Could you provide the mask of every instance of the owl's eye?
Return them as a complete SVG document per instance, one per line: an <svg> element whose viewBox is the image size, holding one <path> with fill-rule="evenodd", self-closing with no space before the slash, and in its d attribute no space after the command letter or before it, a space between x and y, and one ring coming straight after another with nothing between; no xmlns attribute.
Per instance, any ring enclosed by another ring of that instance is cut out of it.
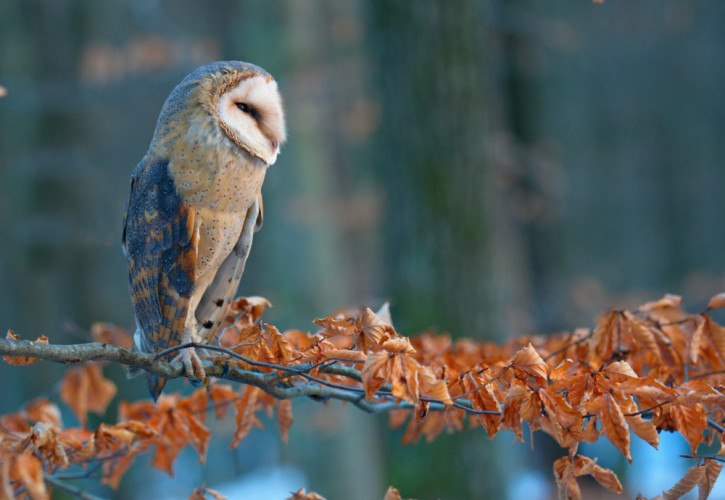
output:
<svg viewBox="0 0 725 500"><path fill-rule="evenodd" d="M235 104L239 110L250 115L253 118L259 122L260 117L259 112L253 107L247 104L242 102L235 103Z"/></svg>

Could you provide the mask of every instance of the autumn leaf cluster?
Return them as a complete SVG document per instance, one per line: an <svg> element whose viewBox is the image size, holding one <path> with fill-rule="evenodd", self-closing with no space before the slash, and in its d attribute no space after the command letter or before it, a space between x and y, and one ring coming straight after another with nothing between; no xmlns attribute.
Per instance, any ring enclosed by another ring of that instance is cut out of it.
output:
<svg viewBox="0 0 725 500"><path fill-rule="evenodd" d="M221 346L206 356L231 368L274 375L274 386L213 383L185 397L176 394L164 395L157 401L121 402L117 422L87 429L87 412L104 413L117 388L102 376L102 363L85 364L68 370L59 397L71 407L82 426L64 428L57 405L46 400L34 400L20 412L0 417L1 484L7 496L27 494L34 499L48 498L47 477L74 465L99 467L103 482L115 488L137 456L153 452L153 465L173 475L173 464L181 449L192 445L203 465L210 437L207 416L222 418L231 410L236 425L230 446L237 446L253 427L262 427L261 413L276 417L283 441L293 421L291 392L348 400L368 411L389 412L392 427L405 426L402 441L432 440L442 432L481 426L492 439L501 430L509 430L523 443L525 427L532 435L539 430L551 436L566 453L552 465L561 498L581 498L577 478L587 474L611 492L623 492L616 474L579 453L579 443L608 439L630 463L633 435L658 448L660 431L678 432L685 438L698 462L663 498L678 498L696 486L706 499L720 471L719 457L696 457L702 443L722 445L725 415L725 328L714 322L710 311L725 306L725 296L714 296L705 313L687 314L677 296L667 296L633 311L617 310L602 315L593 328L547 336L521 337L501 345L428 333L408 338L395 331L388 310L342 311L315 321L317 332L284 331L260 321L268 302L261 298L239 298L214 344ZM95 341L129 346L128 337L115 326L100 324L93 327ZM35 360L5 356L5 361L23 365Z"/></svg>

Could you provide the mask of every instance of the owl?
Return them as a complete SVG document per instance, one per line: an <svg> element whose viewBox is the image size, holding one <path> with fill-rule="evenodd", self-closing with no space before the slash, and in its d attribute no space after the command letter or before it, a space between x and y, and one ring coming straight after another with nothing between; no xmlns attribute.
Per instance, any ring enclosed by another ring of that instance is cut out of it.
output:
<svg viewBox="0 0 725 500"><path fill-rule="evenodd" d="M129 285L137 329L134 336L135 349L153 354L186 342L207 342L214 337L239 284L255 233L261 226L263 217L261 189L268 167L274 164L286 135L283 107L276 81L262 68L245 62L223 61L199 67L175 87L163 105L148 151L132 173L123 227L122 243L128 264ZM190 379L204 379L204 372L199 355L193 348L186 348L178 355ZM148 374L148 388L155 400L167 382L165 378Z"/></svg>

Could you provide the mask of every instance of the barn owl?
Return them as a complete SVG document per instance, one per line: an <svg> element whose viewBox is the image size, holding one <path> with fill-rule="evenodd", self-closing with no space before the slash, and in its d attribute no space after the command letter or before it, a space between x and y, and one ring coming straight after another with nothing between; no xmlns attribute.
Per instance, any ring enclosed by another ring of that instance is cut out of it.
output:
<svg viewBox="0 0 725 500"><path fill-rule="evenodd" d="M207 342L214 337L239 283L254 235L262 223L261 188L267 168L275 162L286 135L283 107L276 81L263 68L247 63L226 60L202 66L187 76L171 93L163 105L149 149L132 173L122 235L123 249L127 258L130 290L137 328L134 337L135 349L153 354L186 342ZM178 354L190 379L204 379L204 372L198 353L191 347ZM167 382L165 378L148 374L148 388L155 400Z"/></svg>

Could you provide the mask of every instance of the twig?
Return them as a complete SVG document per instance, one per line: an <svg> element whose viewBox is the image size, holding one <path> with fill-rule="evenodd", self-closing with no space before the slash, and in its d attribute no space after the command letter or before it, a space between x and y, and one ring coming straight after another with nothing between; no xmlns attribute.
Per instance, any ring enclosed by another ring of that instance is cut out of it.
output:
<svg viewBox="0 0 725 500"><path fill-rule="evenodd" d="M593 329L589 329L589 333L581 338L571 342L568 344L548 354L547 356L543 357L543 360L546 361L553 357L582 342L592 337L593 333Z"/></svg>
<svg viewBox="0 0 725 500"><path fill-rule="evenodd" d="M718 371L713 371L696 375L689 377L689 380L694 380L700 378L705 378L711 376L725 374L725 370L716 370Z"/></svg>
<svg viewBox="0 0 725 500"><path fill-rule="evenodd" d="M623 414L623 416L627 417L640 416L652 411L655 409L671 402L672 401L663 401L649 408L642 410L636 412Z"/></svg>
<svg viewBox="0 0 725 500"><path fill-rule="evenodd" d="M223 353L231 357L244 362L252 366L277 370L281 370L296 374L299 370L275 364L252 360L232 350L223 347L207 344L201 344L192 342L190 343L180 344L154 354L154 359L157 360L167 355L180 350L188 348L196 348L209 350Z"/></svg>
<svg viewBox="0 0 725 500"><path fill-rule="evenodd" d="M53 476L45 474L44 477L45 482L55 488L66 492L82 500L107 500L103 497L100 497L84 491L78 487L64 483Z"/></svg>
<svg viewBox="0 0 725 500"><path fill-rule="evenodd" d="M725 428L721 425L717 423L710 418L708 418L707 421L708 425L718 431L722 433L725 433Z"/></svg>

